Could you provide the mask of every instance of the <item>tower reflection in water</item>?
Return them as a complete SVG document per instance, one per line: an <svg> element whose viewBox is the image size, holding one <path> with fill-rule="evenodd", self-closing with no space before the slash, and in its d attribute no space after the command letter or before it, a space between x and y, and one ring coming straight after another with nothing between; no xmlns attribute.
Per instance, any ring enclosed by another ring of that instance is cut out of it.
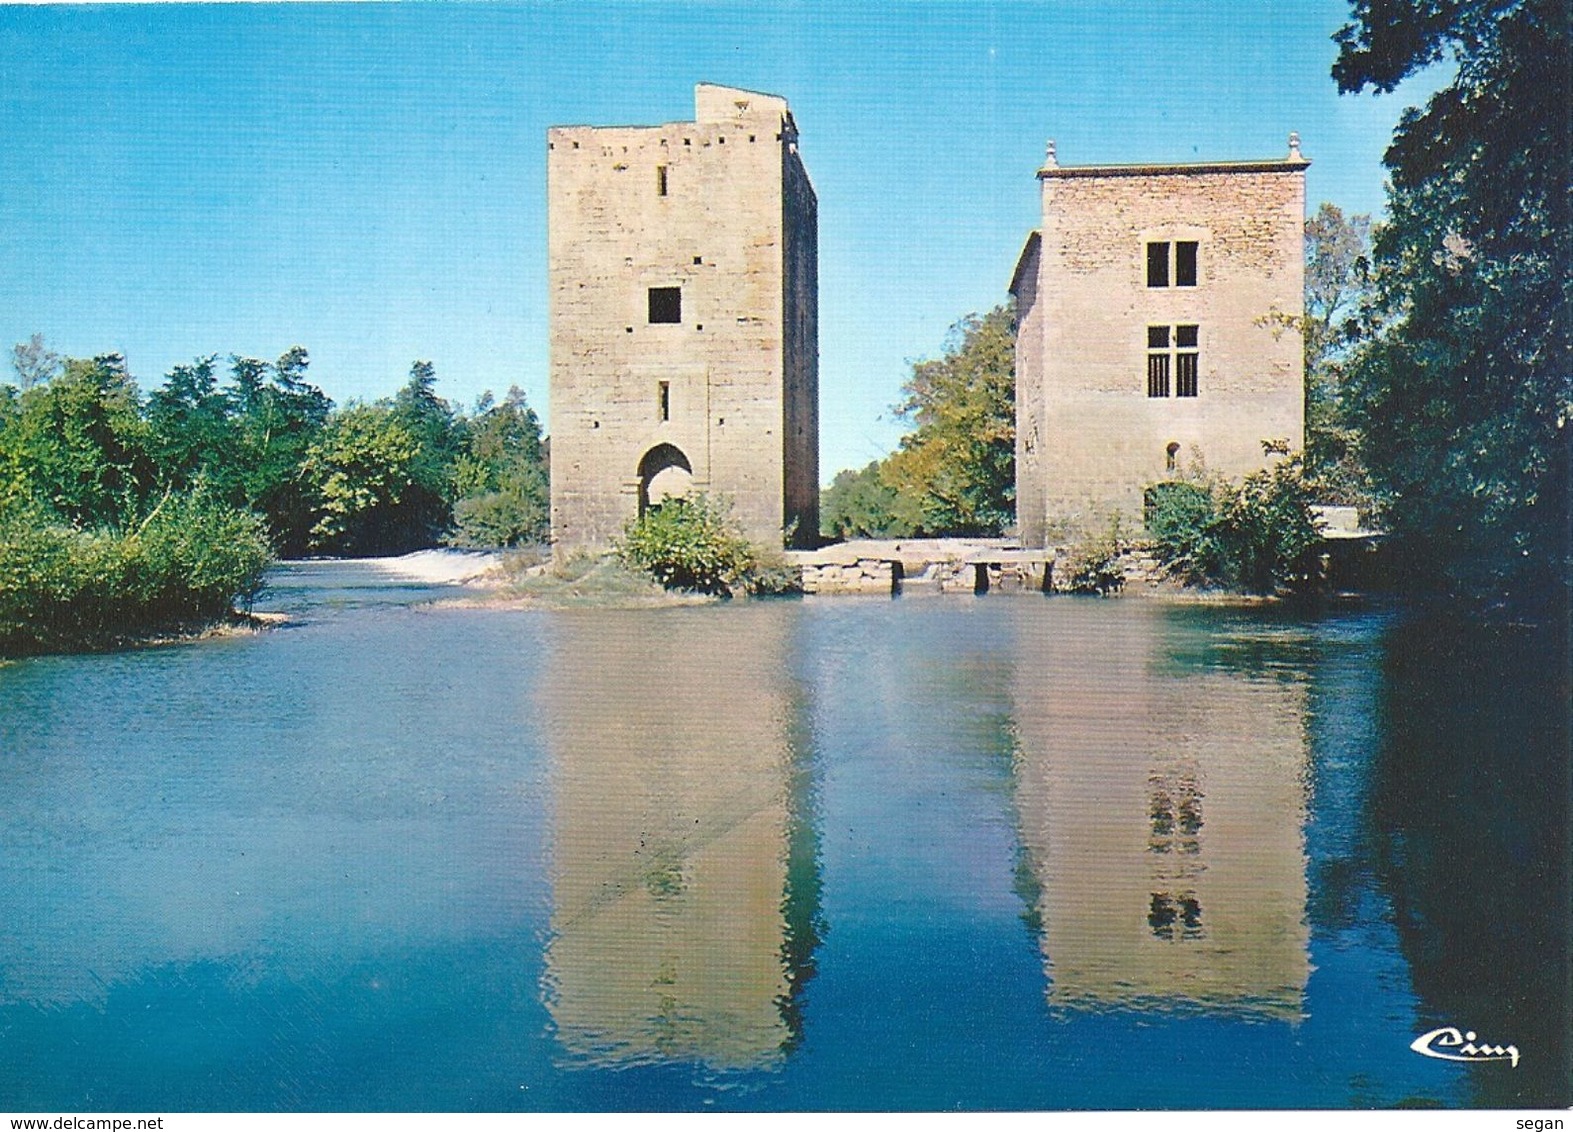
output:
<svg viewBox="0 0 1573 1132"><path fill-rule="evenodd" d="M813 960L818 889L805 755L797 749L799 709L788 665L788 619L763 606L720 618L679 610L560 617L542 708L551 747L554 782L551 937L547 948L546 997L560 1047L575 1062L606 1067L685 1061L721 1070L767 1067L778 1060L799 1035L796 1002Z"/></svg>
<svg viewBox="0 0 1573 1132"><path fill-rule="evenodd" d="M1304 828L1307 801L1303 682L1272 665L1273 648L1211 628L1186 628L1197 612L1156 606L1149 617L1056 619L1057 634L1021 633L1014 693L1018 740L1017 807L1048 976L1050 1005L1065 1008L1199 1009L1210 1014L1298 1019L1309 970Z"/></svg>

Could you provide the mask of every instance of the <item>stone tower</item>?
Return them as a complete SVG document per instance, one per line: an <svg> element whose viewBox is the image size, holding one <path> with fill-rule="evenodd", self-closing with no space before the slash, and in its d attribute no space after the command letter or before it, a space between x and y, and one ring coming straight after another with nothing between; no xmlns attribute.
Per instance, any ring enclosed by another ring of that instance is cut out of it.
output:
<svg viewBox="0 0 1573 1132"><path fill-rule="evenodd" d="M1130 523L1142 520L1144 488L1200 465L1234 479L1268 465L1264 441L1299 449L1303 442L1304 368L1297 318L1303 314L1305 161L1295 134L1285 159L1180 165L1060 166L1050 144L1041 182L1043 227L1028 238L1010 288L1017 301L1017 511L1022 545L1039 546L1080 529L1104 525L1116 511Z"/></svg>
<svg viewBox="0 0 1573 1132"><path fill-rule="evenodd" d="M798 151L797 128L784 98L702 83L696 87L696 120L649 127L556 127L548 132L548 183L552 537L557 548L603 548L620 534L626 522L667 496L700 491L731 501L733 515L757 542L812 545L818 529L817 200Z"/></svg>

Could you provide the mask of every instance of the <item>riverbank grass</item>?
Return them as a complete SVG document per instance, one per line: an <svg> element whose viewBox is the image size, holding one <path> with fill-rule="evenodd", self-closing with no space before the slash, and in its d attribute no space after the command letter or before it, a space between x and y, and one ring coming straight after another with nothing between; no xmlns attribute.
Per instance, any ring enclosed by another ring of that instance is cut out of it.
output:
<svg viewBox="0 0 1573 1132"><path fill-rule="evenodd" d="M719 599L706 595L667 590L647 574L623 564L615 555L584 552L544 561L531 553L505 556L482 604L549 608L644 607L705 604Z"/></svg>

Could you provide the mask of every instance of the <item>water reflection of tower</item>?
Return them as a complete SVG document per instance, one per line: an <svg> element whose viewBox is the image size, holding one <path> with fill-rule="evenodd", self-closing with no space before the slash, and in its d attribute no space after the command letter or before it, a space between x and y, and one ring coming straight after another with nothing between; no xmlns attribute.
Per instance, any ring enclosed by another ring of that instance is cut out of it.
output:
<svg viewBox="0 0 1573 1132"><path fill-rule="evenodd" d="M725 611L681 610L611 617L562 615L554 626L553 660L542 703L554 766L553 904L545 990L561 1046L573 1057L604 1066L685 1060L724 1070L768 1066L799 1037L798 996L809 974L817 938L817 862L799 703L788 667L788 621L780 608Z"/></svg>
<svg viewBox="0 0 1573 1132"><path fill-rule="evenodd" d="M1174 1006L1267 1017L1298 1018L1309 969L1303 826L1306 806L1303 689L1291 680L1230 665L1226 654L1185 656L1187 645L1228 629L1186 628L1187 613L1163 608L1112 611L1069 607L1041 633L1020 633L1015 697L1019 744L1016 802L1043 934L1051 1004L1069 1008Z"/></svg>

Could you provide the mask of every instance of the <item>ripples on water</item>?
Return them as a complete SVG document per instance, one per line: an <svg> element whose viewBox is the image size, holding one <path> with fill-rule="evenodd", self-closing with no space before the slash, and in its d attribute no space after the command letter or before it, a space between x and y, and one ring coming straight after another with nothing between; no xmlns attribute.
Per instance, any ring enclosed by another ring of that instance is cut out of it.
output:
<svg viewBox="0 0 1573 1132"><path fill-rule="evenodd" d="M1307 1107L1567 1103L1567 794L1566 677L1532 638L1460 635L1379 610L1316 616L1033 597L741 604L651 611L489 612L420 608L437 590L400 585L354 564L320 564L281 575L264 606L296 611L298 627L260 637L115 655L34 660L0 669L0 1093L15 1107L59 1110L246 1109ZM1519 1044L1519 1069L1427 1061L1408 1048L1417 1033L1452 1023Z"/></svg>

